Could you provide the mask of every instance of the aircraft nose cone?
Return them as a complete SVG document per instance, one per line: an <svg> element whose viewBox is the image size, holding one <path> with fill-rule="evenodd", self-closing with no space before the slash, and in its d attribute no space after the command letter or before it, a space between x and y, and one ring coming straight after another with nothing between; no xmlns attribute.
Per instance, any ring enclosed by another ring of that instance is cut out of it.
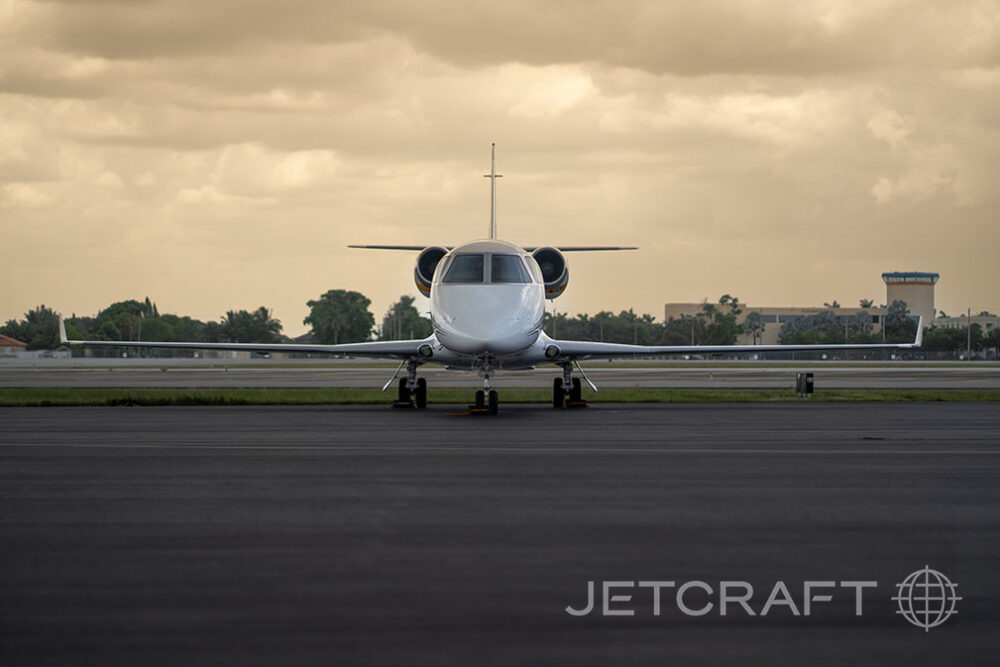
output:
<svg viewBox="0 0 1000 667"><path fill-rule="evenodd" d="M520 350L531 345L537 336L537 323L542 317L531 307L526 307L521 291L494 285L476 290L455 287L439 295L441 305L435 323L441 343L453 350L468 354L487 352L494 354L505 354Z"/></svg>
<svg viewBox="0 0 1000 667"><path fill-rule="evenodd" d="M533 342L530 332L530 326L519 318L491 317L485 317L465 322L459 317L442 327L443 338L442 342L456 350L468 353L490 352L496 354L509 353L526 347Z"/></svg>

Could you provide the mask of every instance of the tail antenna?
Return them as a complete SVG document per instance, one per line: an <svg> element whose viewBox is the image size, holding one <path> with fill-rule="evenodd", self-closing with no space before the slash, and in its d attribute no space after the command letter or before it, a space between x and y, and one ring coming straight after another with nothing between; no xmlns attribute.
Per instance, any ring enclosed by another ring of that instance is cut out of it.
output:
<svg viewBox="0 0 1000 667"><path fill-rule="evenodd" d="M490 225L490 230L489 239L496 239L496 179L503 176L500 174L496 174L495 167L495 142L491 144L491 173L483 176L491 179L491 202Z"/></svg>

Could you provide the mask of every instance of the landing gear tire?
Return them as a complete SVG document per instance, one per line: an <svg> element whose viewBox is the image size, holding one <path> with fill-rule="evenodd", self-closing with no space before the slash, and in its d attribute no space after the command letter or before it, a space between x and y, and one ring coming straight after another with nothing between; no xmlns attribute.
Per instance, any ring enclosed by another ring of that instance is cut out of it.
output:
<svg viewBox="0 0 1000 667"><path fill-rule="evenodd" d="M418 378L416 391L414 392L415 404L416 408L421 409L426 408L427 402L427 384L425 378Z"/></svg>
<svg viewBox="0 0 1000 667"><path fill-rule="evenodd" d="M498 412L498 393L494 390L490 390L488 397L488 404L487 413L490 415L496 415Z"/></svg>
<svg viewBox="0 0 1000 667"><path fill-rule="evenodd" d="M407 380L404 378L400 378L398 385L398 395L397 400L393 403L393 407L400 408L408 408L413 407L412 397L407 385Z"/></svg>
<svg viewBox="0 0 1000 667"><path fill-rule="evenodd" d="M582 402L582 387L580 378L573 377L572 380L572 384L570 392L570 402L577 403Z"/></svg>
<svg viewBox="0 0 1000 667"><path fill-rule="evenodd" d="M483 390L478 390L475 394L475 409L481 410L485 408L485 396Z"/></svg>
<svg viewBox="0 0 1000 667"><path fill-rule="evenodd" d="M564 407L565 399L565 393L563 387L563 383L562 379L557 377L553 381L553 407L558 409Z"/></svg>

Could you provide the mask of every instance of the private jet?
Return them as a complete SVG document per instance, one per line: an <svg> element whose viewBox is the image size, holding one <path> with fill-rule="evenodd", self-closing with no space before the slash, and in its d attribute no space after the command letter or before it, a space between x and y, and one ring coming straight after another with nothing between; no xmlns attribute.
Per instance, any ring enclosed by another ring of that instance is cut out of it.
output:
<svg viewBox="0 0 1000 667"><path fill-rule="evenodd" d="M642 356L846 350L896 350L920 347L923 321L918 321L916 341L902 344L652 346L553 339L542 330L546 301L558 298L567 288L569 275L566 253L578 252L636 250L632 247L592 246L524 247L496 238L496 179L503 177L496 173L495 144L491 154L491 196L489 237L453 247L394 245L350 245L351 248L416 251L414 278L418 290L428 299L433 334L423 339L334 344L283 344L69 340L63 319L59 322L62 344L90 346L300 353L321 353L357 357L396 359L401 363L383 387L384 392L399 376L396 407L427 407L427 381L418 375L418 368L430 362L452 369L478 372L484 387L475 393L473 411L491 415L498 413L499 397L490 380L501 370L531 369L543 364L552 364L562 370L553 380L552 406L556 408L585 406L580 377L573 376L575 369L595 393L598 389L581 367L580 361Z"/></svg>

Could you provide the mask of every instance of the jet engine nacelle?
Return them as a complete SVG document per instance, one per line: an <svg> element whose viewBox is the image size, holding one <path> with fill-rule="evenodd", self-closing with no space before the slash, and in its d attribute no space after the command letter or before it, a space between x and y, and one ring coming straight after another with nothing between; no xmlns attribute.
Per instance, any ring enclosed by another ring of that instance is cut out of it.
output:
<svg viewBox="0 0 1000 667"><path fill-rule="evenodd" d="M425 296L429 296L435 270L441 259L447 254L447 250L441 247L433 246L428 247L421 251L417 258L414 273L414 280L419 291Z"/></svg>
<svg viewBox="0 0 1000 667"><path fill-rule="evenodd" d="M541 271L544 284L545 298L554 299L561 295L568 285L569 276L568 267L565 257L558 249L551 247L543 247L535 250L532 254Z"/></svg>

